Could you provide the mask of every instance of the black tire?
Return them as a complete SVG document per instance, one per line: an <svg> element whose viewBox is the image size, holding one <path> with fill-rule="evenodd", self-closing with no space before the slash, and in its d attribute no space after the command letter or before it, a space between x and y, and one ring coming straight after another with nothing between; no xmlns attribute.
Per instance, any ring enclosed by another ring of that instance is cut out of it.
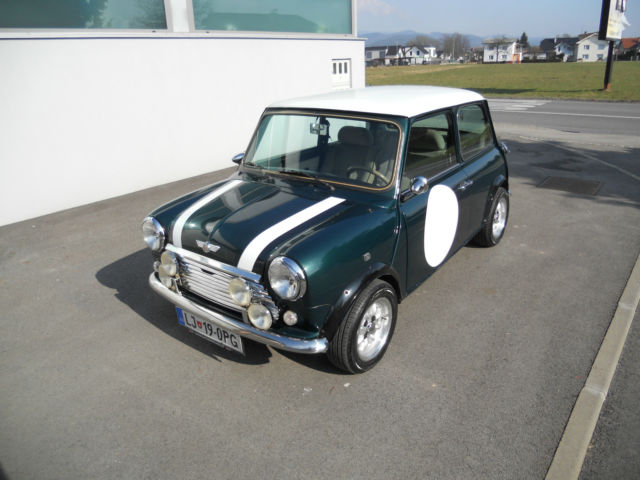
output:
<svg viewBox="0 0 640 480"><path fill-rule="evenodd" d="M373 280L362 292L352 306L329 345L327 354L329 359L336 367L351 373L362 373L372 368L383 356L393 335L397 316L397 296L395 291L388 283L381 280Z"/></svg>
<svg viewBox="0 0 640 480"><path fill-rule="evenodd" d="M494 196L487 218L484 219L482 227L479 233L474 238L474 243L484 247L491 247L497 245L504 235L508 221L509 211L509 197L506 190L502 187L499 187Z"/></svg>

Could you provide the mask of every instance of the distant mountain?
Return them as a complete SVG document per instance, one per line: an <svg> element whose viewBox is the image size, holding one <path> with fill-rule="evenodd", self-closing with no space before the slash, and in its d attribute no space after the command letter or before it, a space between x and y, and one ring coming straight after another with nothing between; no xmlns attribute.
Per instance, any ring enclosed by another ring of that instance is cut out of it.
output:
<svg viewBox="0 0 640 480"><path fill-rule="evenodd" d="M425 36L440 40L444 38L445 33L441 32L422 33L410 30L392 33L368 32L359 32L358 36L366 39L365 45L368 47L373 46L383 46L404 45L409 41L419 35ZM471 47L477 47L482 46L482 41L486 38L493 38L505 36L515 38L520 38L521 33L517 35L508 35L498 34L483 37L470 34L462 34L469 38ZM543 37L529 37L529 41L530 45L538 45Z"/></svg>

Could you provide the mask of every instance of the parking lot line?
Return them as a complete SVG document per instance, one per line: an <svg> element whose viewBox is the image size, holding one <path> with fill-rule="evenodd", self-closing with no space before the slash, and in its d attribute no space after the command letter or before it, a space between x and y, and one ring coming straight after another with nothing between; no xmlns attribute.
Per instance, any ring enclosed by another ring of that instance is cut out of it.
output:
<svg viewBox="0 0 640 480"><path fill-rule="evenodd" d="M589 375L574 407L546 477L547 480L557 480L578 479L586 453L614 375L631 325L640 299L640 255L637 260L618 303L618 306L596 357Z"/></svg>

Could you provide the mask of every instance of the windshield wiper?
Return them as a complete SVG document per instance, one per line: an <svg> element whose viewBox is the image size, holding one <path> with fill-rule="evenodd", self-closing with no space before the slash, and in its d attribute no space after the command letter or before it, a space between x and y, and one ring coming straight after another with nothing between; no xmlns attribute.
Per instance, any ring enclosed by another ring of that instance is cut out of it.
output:
<svg viewBox="0 0 640 480"><path fill-rule="evenodd" d="M255 173L252 172L253 175L257 175L260 178L268 178L269 176L264 172L268 169L266 169L262 166L254 163L252 162L244 162L240 165L243 167L248 167L253 170L257 170L259 172Z"/></svg>
<svg viewBox="0 0 640 480"><path fill-rule="evenodd" d="M301 177L313 180L318 183L328 188L332 193L336 188L328 182L322 179L316 175L303 171L297 170L283 169L285 170L279 170L283 173Z"/></svg>

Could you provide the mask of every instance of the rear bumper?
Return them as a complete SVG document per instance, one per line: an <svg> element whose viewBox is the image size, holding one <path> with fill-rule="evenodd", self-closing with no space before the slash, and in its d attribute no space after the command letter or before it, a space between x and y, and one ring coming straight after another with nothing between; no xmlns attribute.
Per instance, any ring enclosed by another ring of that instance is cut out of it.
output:
<svg viewBox="0 0 640 480"><path fill-rule="evenodd" d="M256 341L282 350L299 353L310 354L325 353L328 348L328 340L324 338L309 340L291 338L260 330L252 326L236 320L202 306L164 286L153 272L149 278L149 284L155 292L177 306L193 314L242 337Z"/></svg>

